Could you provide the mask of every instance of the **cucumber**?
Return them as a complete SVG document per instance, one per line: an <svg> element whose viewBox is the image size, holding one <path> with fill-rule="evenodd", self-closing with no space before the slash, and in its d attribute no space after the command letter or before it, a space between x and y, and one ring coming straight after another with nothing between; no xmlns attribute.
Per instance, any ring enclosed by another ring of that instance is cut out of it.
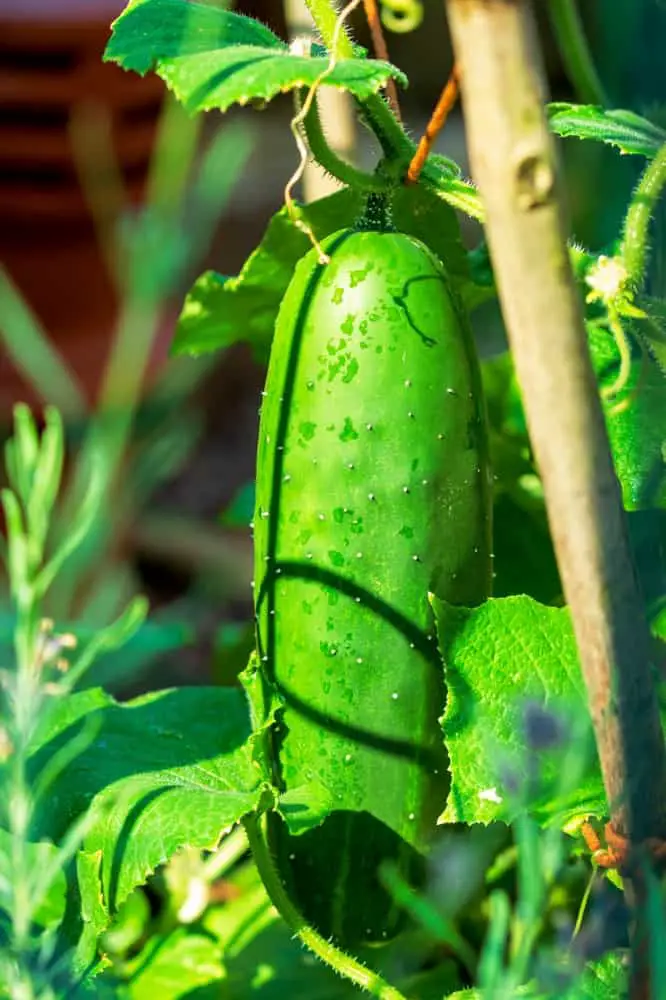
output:
<svg viewBox="0 0 666 1000"><path fill-rule="evenodd" d="M387 940L401 929L401 915L379 880L380 863L392 860L411 884L422 884L426 854L450 787L439 719L444 707L443 671L435 646L428 591L452 603L476 605L490 592L490 492L484 411L477 360L467 323L438 259L417 239L394 232L343 230L323 241L331 262L322 264L314 250L300 260L282 303L277 321L260 420L255 521L255 605L258 651L263 679L283 705L270 735L274 777L286 807L269 815L267 837L280 872L305 917L324 935L347 947ZM319 815L311 803L324 803Z"/></svg>

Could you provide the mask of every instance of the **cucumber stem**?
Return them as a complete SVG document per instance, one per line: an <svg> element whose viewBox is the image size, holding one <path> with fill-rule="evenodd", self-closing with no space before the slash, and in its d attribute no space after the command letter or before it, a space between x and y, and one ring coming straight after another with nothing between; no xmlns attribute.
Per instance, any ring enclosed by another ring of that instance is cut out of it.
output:
<svg viewBox="0 0 666 1000"><path fill-rule="evenodd" d="M639 181L631 200L625 219L622 251L622 255L629 279L636 290L640 290L645 281L649 257L649 227L657 203L666 184L666 144L664 144L655 157L646 167Z"/></svg>
<svg viewBox="0 0 666 1000"><path fill-rule="evenodd" d="M355 228L363 231L386 232L395 232L391 217L391 207L389 198L383 194L370 193L367 198L362 216Z"/></svg>
<svg viewBox="0 0 666 1000"><path fill-rule="evenodd" d="M266 842L259 817L252 813L245 817L243 821L251 850L257 869L271 901L294 935L322 961L339 974L381 1000L407 1000L400 992L388 984L377 974L321 936L312 926L308 924L291 899L281 879Z"/></svg>
<svg viewBox="0 0 666 1000"><path fill-rule="evenodd" d="M321 167L344 184L358 190L380 192L387 189L387 181L380 176L367 173L342 159L329 145L324 133L315 98L303 121L304 131L311 154Z"/></svg>

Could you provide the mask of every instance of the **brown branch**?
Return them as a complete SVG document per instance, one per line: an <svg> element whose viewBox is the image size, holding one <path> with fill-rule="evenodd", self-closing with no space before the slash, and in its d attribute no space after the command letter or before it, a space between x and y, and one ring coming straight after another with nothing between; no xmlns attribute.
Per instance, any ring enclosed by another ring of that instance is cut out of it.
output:
<svg viewBox="0 0 666 1000"><path fill-rule="evenodd" d="M446 0L455 53L460 63L467 136L472 170L485 204L487 236L506 325L524 400L530 434L542 477L548 513L566 598L571 611L614 831L629 842L634 858L650 839L666 836L666 755L651 671L650 635L628 545L626 526L599 398L589 358L582 312L566 251L567 227L561 203L558 164L544 115L545 77L531 5L524 0ZM642 994L647 977L643 896L644 878L631 878L638 922L634 943L633 998Z"/></svg>
<svg viewBox="0 0 666 1000"><path fill-rule="evenodd" d="M458 66L454 63L451 73L443 89L409 167L406 180L407 184L416 184L436 138L444 126L457 100L459 91L459 73Z"/></svg>
<svg viewBox="0 0 666 1000"><path fill-rule="evenodd" d="M382 27L376 0L364 0L364 8L370 31L375 58L389 62L389 54ZM387 97L392 110L398 121L402 121L397 89L395 81L390 77L386 84Z"/></svg>

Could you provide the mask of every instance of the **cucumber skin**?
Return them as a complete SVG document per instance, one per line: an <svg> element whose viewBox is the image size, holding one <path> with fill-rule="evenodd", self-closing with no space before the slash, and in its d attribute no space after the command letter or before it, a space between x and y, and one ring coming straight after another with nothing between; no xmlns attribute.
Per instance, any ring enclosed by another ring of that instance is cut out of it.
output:
<svg viewBox="0 0 666 1000"><path fill-rule="evenodd" d="M325 790L335 810L320 824L294 837L279 814L269 815L268 835L277 863L305 917L323 934L348 947L384 940L398 932L402 918L376 877L380 862L392 859L411 882L422 882L425 856L448 792L448 766L439 719L444 707L443 671L435 648L428 591L456 604L480 604L490 593L490 489L484 412L478 365L470 331L438 259L418 240L399 234L344 230L323 241L331 263L321 265L314 250L300 261L279 310L260 421L255 522L255 602L258 648L263 676L285 702L271 739L275 779L281 791Z"/></svg>

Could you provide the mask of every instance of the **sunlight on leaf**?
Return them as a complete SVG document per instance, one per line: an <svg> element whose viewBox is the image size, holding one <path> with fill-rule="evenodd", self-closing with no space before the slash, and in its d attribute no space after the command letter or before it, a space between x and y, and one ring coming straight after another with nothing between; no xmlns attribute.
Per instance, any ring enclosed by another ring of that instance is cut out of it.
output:
<svg viewBox="0 0 666 1000"><path fill-rule="evenodd" d="M608 110L590 105L579 105L562 102L547 105L549 127L556 134L565 138L589 139L599 141L618 148L622 154L634 154L652 158L666 141L666 132L638 114L627 110Z"/></svg>
<svg viewBox="0 0 666 1000"><path fill-rule="evenodd" d="M451 794L440 822L488 823L496 819L510 822L526 809L544 824L561 823L581 812L603 816L606 804L589 728L584 687L568 610L547 607L525 596L490 600L477 609L455 608L433 598L439 644L445 666L449 700L442 721L452 777Z"/></svg>
<svg viewBox="0 0 666 1000"><path fill-rule="evenodd" d="M304 56L296 54L266 27L254 19L218 8L185 0L144 0L141 4L128 9L116 19L104 58L143 75L153 68L190 112L217 109L223 111L235 103L243 105L255 100L267 101L281 93L312 85L326 72L322 84L343 89L362 99L374 94L392 77L406 87L407 79L401 71L387 62L362 58L342 59L330 72L327 54Z"/></svg>

